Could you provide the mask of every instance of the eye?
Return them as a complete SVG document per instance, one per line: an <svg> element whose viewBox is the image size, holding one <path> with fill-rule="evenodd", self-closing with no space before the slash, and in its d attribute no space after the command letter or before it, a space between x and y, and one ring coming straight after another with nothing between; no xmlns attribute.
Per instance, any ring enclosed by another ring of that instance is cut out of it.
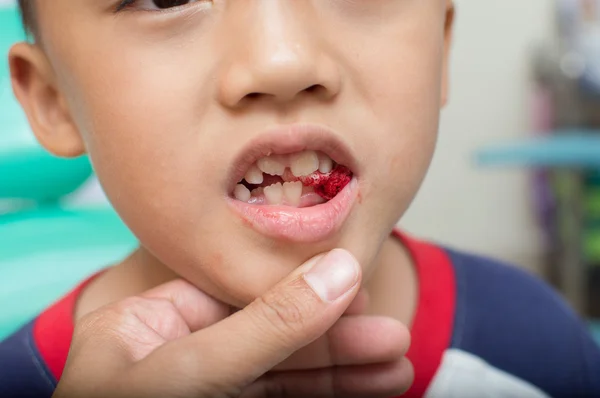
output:
<svg viewBox="0 0 600 398"><path fill-rule="evenodd" d="M116 12L129 8L133 8L148 11L152 11L161 10L183 6L201 1L202 0L122 0L117 7Z"/></svg>

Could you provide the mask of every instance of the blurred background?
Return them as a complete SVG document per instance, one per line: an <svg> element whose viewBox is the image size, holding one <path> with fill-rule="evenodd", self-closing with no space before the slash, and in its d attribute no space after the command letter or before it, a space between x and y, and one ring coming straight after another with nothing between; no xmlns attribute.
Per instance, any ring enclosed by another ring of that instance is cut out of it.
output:
<svg viewBox="0 0 600 398"><path fill-rule="evenodd" d="M413 234L457 248L498 258L525 268L549 281L590 321L600 317L600 0L457 0L457 19L453 56L450 102L443 112L438 149L432 167L421 192L400 225ZM0 339L86 275L119 258L134 246L136 241L108 207L86 159L60 160L46 155L34 141L24 117L12 95L6 62L0 61L0 243ZM24 38L12 0L0 0L0 52L3 60L11 43Z"/></svg>
<svg viewBox="0 0 600 398"><path fill-rule="evenodd" d="M600 317L600 94L600 0L478 0L458 0L456 29L453 56L450 101L442 116L438 149L429 175L413 206L400 224L411 232L453 246L501 259L525 268L546 279L559 289L580 312L590 317Z"/></svg>

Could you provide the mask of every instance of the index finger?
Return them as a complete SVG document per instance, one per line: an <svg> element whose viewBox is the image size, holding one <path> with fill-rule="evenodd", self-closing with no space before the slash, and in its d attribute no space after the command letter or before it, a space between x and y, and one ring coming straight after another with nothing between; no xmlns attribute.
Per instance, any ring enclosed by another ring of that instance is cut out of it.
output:
<svg viewBox="0 0 600 398"><path fill-rule="evenodd" d="M283 371L317 369L337 366L362 365L383 363L395 361L404 356L409 349L411 337L406 326L392 318L372 316L357 316L353 317L343 317L324 335L309 345L296 352L283 362L275 367L273 371Z"/></svg>

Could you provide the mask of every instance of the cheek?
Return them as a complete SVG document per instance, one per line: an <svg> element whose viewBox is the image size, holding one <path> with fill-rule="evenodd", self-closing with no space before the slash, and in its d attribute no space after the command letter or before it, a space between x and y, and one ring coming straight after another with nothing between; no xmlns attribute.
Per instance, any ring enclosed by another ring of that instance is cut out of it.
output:
<svg viewBox="0 0 600 398"><path fill-rule="evenodd" d="M414 40L403 40L396 44L391 38L381 41L381 46L366 53L361 59L359 74L361 80L362 96L365 100L365 108L369 112L366 116L374 128L371 134L378 134L378 139L365 140L365 164L369 165L363 192L365 207L370 215L359 222L372 231L380 231L387 227L392 228L408 208L421 184L431 161L436 144L440 110L442 42L440 33L438 40L430 37L436 34L421 35L416 27L413 33L398 33L398 37L414 37Z"/></svg>
<svg viewBox="0 0 600 398"><path fill-rule="evenodd" d="M203 53L191 58L185 46L169 46L164 43L142 43L126 36L116 43L114 38L106 43L97 43L93 51L76 41L78 57L65 56L58 60L66 59L69 64L60 69L69 71L71 75L62 77L67 84L71 108L75 110L74 117L84 137L93 162L99 174L116 174L115 184L127 180L127 184L162 184L167 180L198 177L184 172L190 167L201 173L203 164L210 168L212 151L200 164L199 128L209 105L209 99L205 93L207 77L210 73L202 62ZM210 127L203 126L204 131L212 131Z"/></svg>
<svg viewBox="0 0 600 398"><path fill-rule="evenodd" d="M118 65L91 58L103 73L95 73L78 65L71 66L67 69L75 71L72 86L77 87L77 91L71 91L71 102L77 105L75 115L87 145L93 164L107 194L126 219L135 214L176 206L180 215L182 207L194 208L182 198L198 197L193 194L200 186L201 178L203 184L211 185L209 169L214 165L215 151L201 149L198 131L206 103L201 102L197 82L192 78L188 79L188 71L182 70L177 73L167 73L177 61L156 63L153 57L143 52L127 55L119 53L104 57L110 59L120 59Z"/></svg>
<svg viewBox="0 0 600 398"><path fill-rule="evenodd" d="M388 135L385 141L397 145L384 145L389 148L406 148L407 152L414 152L421 146L426 154L435 140L437 132L441 102L441 46L427 42L419 44L407 45L394 53L391 47L387 52L389 54L387 62L381 59L381 64L386 65L377 72L389 78L385 79L369 75L369 85L372 89L373 109L377 112L375 116L386 122L385 129ZM430 48L425 52L423 48Z"/></svg>
<svg viewBox="0 0 600 398"><path fill-rule="evenodd" d="M102 99L92 104L94 123L87 138L91 160L101 183L116 209L127 222L134 218L153 217L168 213L168 209L188 212L195 207L181 199L189 196L197 185L199 171L195 160L193 144L180 135L179 121L173 119L168 112L155 112L160 105L147 99L143 105L139 102L126 108L120 106L121 98L114 98L114 102L108 102L109 96Z"/></svg>
<svg viewBox="0 0 600 398"><path fill-rule="evenodd" d="M391 62L382 73L391 77L385 81L372 77L370 86L373 90L372 103L374 118L378 123L381 139L372 141L378 146L371 152L373 156L370 162L379 166L371 169L378 174L376 190L383 196L382 201L404 207L403 211L418 189L428 168L434 152L439 124L441 73L436 53L429 56L404 56L404 62Z"/></svg>
<svg viewBox="0 0 600 398"><path fill-rule="evenodd" d="M222 215L223 209L215 204L216 195L202 195L202 191L215 189L216 183L210 172L214 167L218 155L208 147L201 149L197 119L202 113L202 103L192 100L195 94L193 81L186 84L179 78L166 77L161 69L139 71L136 62L128 62L125 58L118 67L103 65L102 77L79 69L74 78L79 89L72 97L78 105L77 116L83 134L97 175L109 199L123 220L146 246L162 260L176 256L185 265L198 242L211 234L205 226ZM187 254L181 247L190 248ZM168 250L179 254L169 254ZM206 209L218 209L210 212Z"/></svg>

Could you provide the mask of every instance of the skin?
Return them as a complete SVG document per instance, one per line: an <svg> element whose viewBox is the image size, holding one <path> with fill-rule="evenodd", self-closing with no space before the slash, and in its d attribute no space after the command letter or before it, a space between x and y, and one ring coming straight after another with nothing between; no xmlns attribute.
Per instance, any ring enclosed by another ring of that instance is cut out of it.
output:
<svg viewBox="0 0 600 398"><path fill-rule="evenodd" d="M233 315L227 317L227 307L185 281L175 280L141 294L104 307L83 317L76 327L66 368L53 398L100 397L214 398L219 397L306 397L387 398L404 393L411 384L413 372L409 361L404 357L408 344L363 344L362 333L376 335L379 341L407 342L406 335L390 339L390 328L395 321L384 318L366 323L358 316L338 318L360 290L361 268L348 252L338 249L302 264L289 276L260 298ZM330 356L327 367L299 371L297 366L285 372L267 372L304 346L318 338L328 329L334 336L328 350ZM335 268L336 278L327 278ZM353 340L352 346L345 345L347 340Z"/></svg>
<svg viewBox="0 0 600 398"><path fill-rule="evenodd" d="M440 109L446 102L453 8L451 0L408 0L202 1L162 13L141 10L152 1L140 1L137 7L115 14L116 0L56 0L38 3L40 43L15 45L10 55L14 89L40 142L52 153L66 158L88 153L102 186L119 215L140 240L140 249L96 280L82 295L77 310L78 318L102 306L180 277L224 303L240 308L252 302L309 258L337 247L349 250L362 266L364 286L360 312L387 315L409 324L415 308L417 283L408 254L389 233L411 203L430 164L436 142ZM228 170L241 148L267 130L295 123L327 125L349 148L359 168L359 199L342 229L325 242L307 245L272 240L251 229L226 205Z"/></svg>
<svg viewBox="0 0 600 398"><path fill-rule="evenodd" d="M251 302L308 258L334 247L350 249L369 276L377 265L378 256L393 226L410 204L427 170L436 142L439 111L447 95L447 57L450 38L450 4L440 0L371 1L235 2L215 1L210 9L202 2L162 14L139 11L148 1L144 0L138 8L114 14L115 0L58 1L37 3L43 47L20 47L12 51L17 94L42 145L61 157L89 153L100 181L116 210L141 241L140 260L159 274L177 273L217 298L239 307ZM329 126L347 143L360 166L360 200L342 230L328 241L307 246L273 241L249 229L225 204L227 169L242 146L269 128L291 123L315 123ZM319 90L304 90L318 84Z"/></svg>

